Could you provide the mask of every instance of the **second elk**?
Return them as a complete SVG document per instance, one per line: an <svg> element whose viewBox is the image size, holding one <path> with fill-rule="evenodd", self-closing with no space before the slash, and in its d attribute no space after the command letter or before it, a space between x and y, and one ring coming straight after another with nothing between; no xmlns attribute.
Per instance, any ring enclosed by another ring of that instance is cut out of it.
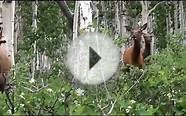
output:
<svg viewBox="0 0 186 116"><path fill-rule="evenodd" d="M141 46L141 41L144 34L143 31L144 30L147 28L147 24L146 22L143 26L136 28L132 28L128 26L126 27L128 31L130 31L132 36L130 37L133 39L134 43L132 47L126 48L126 49L123 54L123 62L126 64L137 66L139 68L143 68L144 62L144 51Z"/></svg>

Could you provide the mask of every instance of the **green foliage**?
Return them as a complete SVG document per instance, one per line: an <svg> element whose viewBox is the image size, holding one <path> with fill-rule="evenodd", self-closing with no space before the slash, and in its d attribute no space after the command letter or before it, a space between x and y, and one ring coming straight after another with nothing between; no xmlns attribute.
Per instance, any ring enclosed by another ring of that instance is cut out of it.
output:
<svg viewBox="0 0 186 116"><path fill-rule="evenodd" d="M131 17L132 18L136 18L136 15L137 17L141 12L142 8L139 2L140 1L127 1L126 4L126 10L128 11L126 11L129 17L130 15ZM138 18L139 18L140 17L138 17Z"/></svg>
<svg viewBox="0 0 186 116"><path fill-rule="evenodd" d="M169 8L169 6L168 6L163 3L159 5L158 5L156 9L153 14L154 14L154 16L156 24L154 28L154 34L158 40L157 43L157 47L160 49L166 48L167 43L166 36L167 32L166 27L166 18L168 14L168 12L171 12Z"/></svg>
<svg viewBox="0 0 186 116"><path fill-rule="evenodd" d="M121 48L123 46L125 45L123 44L127 42L127 38L124 38L120 36L114 39L114 43L119 47Z"/></svg>
<svg viewBox="0 0 186 116"><path fill-rule="evenodd" d="M19 46L18 53L16 56L15 77L14 82L16 85L16 89L14 92L15 115L63 115L67 114L72 115L90 115L88 114L99 115L106 114L110 111L110 115L169 115L173 114L178 115L184 115L186 112L186 92L185 88L186 82L186 49L180 43L180 34L169 35L165 38L167 42L165 48L161 50L157 53L149 57L149 61L145 66L144 70L139 70L138 68L130 66L128 71L126 71L126 66L123 65L119 67L113 78L106 82L107 83L94 86L86 85L75 86L75 84L71 82L70 75L64 62L65 58L64 58L69 40L65 37L68 33L68 28L66 24L66 19L60 15L60 10L55 2L52 1L48 2L43 2L39 1L38 26L38 30L34 33L32 32L31 23L32 12L31 7L31 2L21 2L22 7L21 14L24 20L24 36L19 41ZM37 46L40 52L46 51L52 60L51 70L47 72L38 72L35 76L35 82L30 82L30 67L33 57L33 47L32 45L37 40ZM3 93L0 97L0 107L1 105L0 114L3 115L7 115L11 113L5 101L6 97ZM119 37L114 39L114 41L119 48L126 42L124 38ZM112 31L107 28L99 28L101 32L112 35ZM163 33L160 37L164 37L164 29L160 30L157 30L157 34ZM157 25L160 27L166 22L163 22ZM107 3L106 5L112 7L113 5ZM160 17L165 15L160 13ZM71 4L69 8L73 9ZM107 17L111 17L109 13ZM161 22L162 19L157 22ZM163 8L158 8L162 10Z"/></svg>

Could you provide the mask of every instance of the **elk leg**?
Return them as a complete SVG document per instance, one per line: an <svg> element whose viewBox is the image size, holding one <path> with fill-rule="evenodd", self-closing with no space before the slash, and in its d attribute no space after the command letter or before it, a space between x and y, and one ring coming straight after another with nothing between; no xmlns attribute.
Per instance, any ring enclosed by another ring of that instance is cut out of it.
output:
<svg viewBox="0 0 186 116"><path fill-rule="evenodd" d="M4 90L8 92L10 92L10 91L12 88L12 84L6 82L8 81L5 79L7 79L5 73L2 74L5 81L4 84L5 82L5 86Z"/></svg>

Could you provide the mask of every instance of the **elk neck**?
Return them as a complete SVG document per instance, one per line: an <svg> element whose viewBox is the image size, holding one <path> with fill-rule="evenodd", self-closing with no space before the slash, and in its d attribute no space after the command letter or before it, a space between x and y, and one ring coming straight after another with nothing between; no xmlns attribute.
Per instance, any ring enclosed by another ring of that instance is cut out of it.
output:
<svg viewBox="0 0 186 116"><path fill-rule="evenodd" d="M141 46L139 41L137 39L139 38L135 39L134 40L133 53L133 58L136 58L137 59L140 54L140 52Z"/></svg>
<svg viewBox="0 0 186 116"><path fill-rule="evenodd" d="M150 55L151 49L151 43L145 39L145 44L144 57L145 58Z"/></svg>

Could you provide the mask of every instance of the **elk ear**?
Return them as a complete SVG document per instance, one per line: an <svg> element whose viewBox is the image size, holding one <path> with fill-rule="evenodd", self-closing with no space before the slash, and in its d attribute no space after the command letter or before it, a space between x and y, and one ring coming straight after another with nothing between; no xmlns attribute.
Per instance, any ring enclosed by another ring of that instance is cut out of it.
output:
<svg viewBox="0 0 186 116"><path fill-rule="evenodd" d="M127 31L131 32L132 31L132 27L128 26L125 26Z"/></svg>
<svg viewBox="0 0 186 116"><path fill-rule="evenodd" d="M142 26L141 27L141 28L139 29L144 30L147 28L147 23L146 23Z"/></svg>

